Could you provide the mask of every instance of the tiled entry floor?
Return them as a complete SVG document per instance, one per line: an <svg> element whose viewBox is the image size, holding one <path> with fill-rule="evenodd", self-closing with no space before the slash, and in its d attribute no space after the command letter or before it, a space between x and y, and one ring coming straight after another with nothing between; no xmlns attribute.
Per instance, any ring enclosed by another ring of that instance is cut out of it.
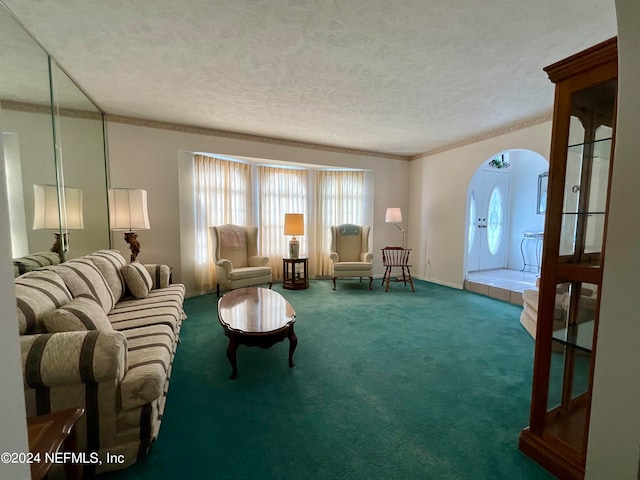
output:
<svg viewBox="0 0 640 480"><path fill-rule="evenodd" d="M464 285L465 290L488 296L512 303L522 305L522 291L529 288L535 287L537 273L515 270L503 269L468 272Z"/></svg>

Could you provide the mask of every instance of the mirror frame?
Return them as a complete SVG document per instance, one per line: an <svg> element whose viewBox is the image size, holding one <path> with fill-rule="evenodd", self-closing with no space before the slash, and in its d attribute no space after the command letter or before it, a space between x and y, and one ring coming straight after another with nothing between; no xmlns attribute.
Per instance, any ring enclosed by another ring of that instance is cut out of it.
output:
<svg viewBox="0 0 640 480"><path fill-rule="evenodd" d="M544 172L538 176L537 198L536 209L536 214L545 214L546 212L547 197L548 183L548 172Z"/></svg>

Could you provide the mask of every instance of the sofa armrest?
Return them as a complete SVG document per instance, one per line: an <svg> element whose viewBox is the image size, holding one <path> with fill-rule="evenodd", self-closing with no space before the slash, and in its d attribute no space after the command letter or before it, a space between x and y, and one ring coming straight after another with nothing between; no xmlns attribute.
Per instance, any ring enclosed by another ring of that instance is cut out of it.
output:
<svg viewBox="0 0 640 480"><path fill-rule="evenodd" d="M148 271L152 279L152 285L151 289L167 288L171 283L171 269L168 265L158 264L143 264L144 268Z"/></svg>
<svg viewBox="0 0 640 480"><path fill-rule="evenodd" d="M367 253L362 253L360 254L360 258L362 262L368 262L368 263L372 262L373 258L373 254L370 252L365 252Z"/></svg>
<svg viewBox="0 0 640 480"><path fill-rule="evenodd" d="M265 256L249 256L247 260L249 268L250 267L254 267L267 266L269 261L269 258Z"/></svg>
<svg viewBox="0 0 640 480"><path fill-rule="evenodd" d="M339 256L337 252L331 252L330 255L330 259L335 263L339 262Z"/></svg>
<svg viewBox="0 0 640 480"><path fill-rule="evenodd" d="M89 383L96 383L113 380L121 381L127 369L127 340L122 332L107 330L77 331L20 336L23 376L25 387L37 388Z"/></svg>

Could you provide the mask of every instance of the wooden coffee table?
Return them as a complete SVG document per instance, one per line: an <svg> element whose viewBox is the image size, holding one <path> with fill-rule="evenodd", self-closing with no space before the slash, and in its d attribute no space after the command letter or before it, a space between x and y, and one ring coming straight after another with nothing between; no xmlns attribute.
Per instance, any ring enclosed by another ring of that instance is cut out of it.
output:
<svg viewBox="0 0 640 480"><path fill-rule="evenodd" d="M289 339L289 367L294 367L293 354L297 345L297 338L294 331L294 325L296 318L294 309L279 293L269 289L254 287L235 289L221 297L218 302L218 319L224 330L225 335L229 338L229 344L227 350L227 355L232 367L231 379L237 378L237 368L236 353L239 345L256 346L263 348L268 348L278 342Z"/></svg>

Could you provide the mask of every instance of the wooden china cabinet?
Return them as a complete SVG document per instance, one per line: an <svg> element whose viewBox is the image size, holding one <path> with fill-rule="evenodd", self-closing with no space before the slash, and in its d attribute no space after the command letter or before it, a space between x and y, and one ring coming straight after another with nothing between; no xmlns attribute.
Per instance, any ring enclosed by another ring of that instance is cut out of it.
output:
<svg viewBox="0 0 640 480"><path fill-rule="evenodd" d="M555 85L555 93L544 245L541 275L533 377L530 423L520 434L519 449L561 479L584 479L600 301L603 265L605 258L605 239L614 148L617 92L617 41L613 38L543 69Z"/></svg>

